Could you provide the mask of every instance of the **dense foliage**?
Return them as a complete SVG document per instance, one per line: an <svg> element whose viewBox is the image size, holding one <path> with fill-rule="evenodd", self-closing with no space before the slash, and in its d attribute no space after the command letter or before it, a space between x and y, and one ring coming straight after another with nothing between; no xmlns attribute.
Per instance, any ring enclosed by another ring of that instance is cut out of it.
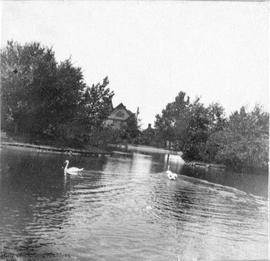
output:
<svg viewBox="0 0 270 261"><path fill-rule="evenodd" d="M206 107L201 103L199 98L192 102L184 92L180 92L176 97L174 102L168 104L161 114L156 116L155 127L155 139L163 146L168 146L173 149L180 150L184 153L185 160L197 160L201 161L223 163L237 169L246 168L268 168L269 114L265 112L257 105L251 112L247 112L243 106L239 111L234 112L228 119L225 116L223 107L219 103L212 104Z"/></svg>
<svg viewBox="0 0 270 261"><path fill-rule="evenodd" d="M251 112L247 112L243 106L239 111L234 112L229 118L227 126L222 130L213 133L209 138L207 144L207 149L214 152L213 159L218 162L222 162L227 165L234 166L237 168L267 168L269 156L268 154L269 146L269 114L262 111L260 107L256 106Z"/></svg>
<svg viewBox="0 0 270 261"><path fill-rule="evenodd" d="M91 87L87 86L84 80L81 68L74 66L70 59L59 63L56 62L55 55L51 48L44 47L37 43L26 43L24 46L10 40L4 49L1 50L1 128L11 135L18 135L26 137L31 141L39 139L47 140L54 139L69 145L77 145L91 143L101 143L99 139L102 139L110 130L103 128L103 122L109 114L112 108L112 98L114 94L108 87L109 81L106 76L101 83L93 84ZM107 135L112 138L115 135Z"/></svg>

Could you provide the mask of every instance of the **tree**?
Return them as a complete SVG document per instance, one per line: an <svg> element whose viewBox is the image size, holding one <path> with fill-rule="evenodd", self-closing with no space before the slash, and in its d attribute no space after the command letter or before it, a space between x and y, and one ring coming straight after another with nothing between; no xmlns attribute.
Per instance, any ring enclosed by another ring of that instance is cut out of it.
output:
<svg viewBox="0 0 270 261"><path fill-rule="evenodd" d="M1 100L2 98L1 110L2 128L16 134L27 134L33 137L48 135L57 135L59 125L70 121L76 115L81 98L83 90L85 86L81 69L73 66L69 59L57 65L54 53L51 48L43 47L38 43L28 43L23 46L15 42L9 41L7 45L1 52L1 81L2 85L1 92Z"/></svg>
<svg viewBox="0 0 270 261"><path fill-rule="evenodd" d="M223 107L218 103L213 103L209 105L207 109L208 109L209 113L209 121L210 127L209 125L209 130L211 133L222 130L226 127L227 121L225 115L225 111Z"/></svg>
<svg viewBox="0 0 270 261"><path fill-rule="evenodd" d="M100 128L103 122L108 116L112 109L112 99L114 95L114 92L110 90L107 86L109 84L108 77L104 77L102 84L98 83L95 86L94 84L86 89L83 95L83 99L81 104L82 108L82 117L85 121L85 123L89 131L93 128Z"/></svg>
<svg viewBox="0 0 270 261"><path fill-rule="evenodd" d="M104 121L112 110L112 98L114 94L108 87L109 82L106 76L101 83L89 87L85 84L81 68L73 65L70 59L57 63L55 59L55 54L51 48L43 47L38 43L27 43L24 45L9 40L6 47L1 50L1 121L1 128L10 133L23 136L32 139L48 137L58 141L63 140L67 145L68 139L73 144L85 143L90 140L89 135L96 134L102 130Z"/></svg>
<svg viewBox="0 0 270 261"><path fill-rule="evenodd" d="M82 100L84 91L86 87L81 69L81 68L73 66L70 60L66 60L60 63L57 68L57 79L55 91L54 95L57 99L52 103L53 109L54 112L58 112L56 121L60 123L69 121L77 117L79 112L80 108L79 106Z"/></svg>
<svg viewBox="0 0 270 261"><path fill-rule="evenodd" d="M182 148L181 148L184 153L184 158L192 160L202 160L204 152L205 144L208 138L209 134L209 127L210 123L209 112L207 108L206 109L198 97L191 105L189 111L187 115L187 125L185 131L185 136L183 136Z"/></svg>
<svg viewBox="0 0 270 261"><path fill-rule="evenodd" d="M215 160L223 163L237 169L254 167L257 168L268 168L269 131L268 133L269 124L269 114L263 111L259 106L256 106L251 112L247 112L245 108L241 107L239 112L235 111L229 118L226 128L210 136L209 141L218 148L216 153Z"/></svg>
<svg viewBox="0 0 270 261"><path fill-rule="evenodd" d="M167 104L166 108L162 111L162 115L157 115L155 125L160 140L166 140L170 141L171 145L174 149L180 150L184 152L184 156L188 159L200 159L203 157L201 155L202 149L205 145L209 134L210 122L210 117L208 108L205 108L203 104L200 102L200 98L196 98L192 103L189 97L184 92L180 92L176 97L174 102Z"/></svg>
<svg viewBox="0 0 270 261"><path fill-rule="evenodd" d="M158 138L163 144L165 146L167 140L171 144L176 142L176 139L180 143L183 141L182 138L185 134L187 126L187 115L189 111L190 105L190 99L185 93L181 91L176 97L174 102L167 104L166 108L163 110L161 115L156 115L155 127L156 129Z"/></svg>
<svg viewBox="0 0 270 261"><path fill-rule="evenodd" d="M216 103L212 103L207 107L208 113L208 117L209 121L207 139L205 143L203 145L200 150L200 156L202 160L207 162L211 162L215 161L215 158L219 149L219 148L216 142L218 135L218 133L224 129L227 125L227 121L225 116L224 109L220 104Z"/></svg>
<svg viewBox="0 0 270 261"><path fill-rule="evenodd" d="M261 107L257 105L251 112L247 112L245 108L243 107L236 111L227 119L225 118L224 109L220 104L216 103L211 104L206 108L197 97L192 103L184 92L180 92L173 102L168 104L161 114L156 116L155 126L157 134L157 139L164 145L164 141L169 141L174 149L180 150L184 153L183 157L188 160L202 160L202 161L223 163L238 169L245 167L268 168L269 128L269 114L262 111Z"/></svg>
<svg viewBox="0 0 270 261"><path fill-rule="evenodd" d="M55 80L56 74L56 64L53 51L48 48L41 47L39 43L26 44L23 46L15 42L9 41L6 48L1 51L1 95L2 103L1 107L3 127L14 132L36 132L38 123L43 126L47 120L41 117L40 113L44 104L41 100L49 94Z"/></svg>

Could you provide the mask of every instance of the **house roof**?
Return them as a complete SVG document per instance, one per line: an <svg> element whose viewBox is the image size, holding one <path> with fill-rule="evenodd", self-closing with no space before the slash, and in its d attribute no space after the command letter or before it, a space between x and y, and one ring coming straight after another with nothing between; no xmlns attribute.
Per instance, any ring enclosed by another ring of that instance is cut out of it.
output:
<svg viewBox="0 0 270 261"><path fill-rule="evenodd" d="M130 116L133 114L135 113L133 113L124 106L123 103L121 103L115 107L112 111L112 112L118 109L124 109L129 115Z"/></svg>

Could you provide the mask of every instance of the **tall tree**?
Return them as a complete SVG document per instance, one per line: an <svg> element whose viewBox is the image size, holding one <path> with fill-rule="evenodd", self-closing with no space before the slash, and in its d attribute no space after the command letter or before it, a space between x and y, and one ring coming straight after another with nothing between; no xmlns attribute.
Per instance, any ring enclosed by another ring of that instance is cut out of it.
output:
<svg viewBox="0 0 270 261"><path fill-rule="evenodd" d="M171 143L176 142L176 140L181 144L183 140L180 138L185 135L185 131L187 126L187 115L189 111L190 105L190 99L185 93L181 91L176 97L174 102L167 104L166 108L162 111L161 115L156 116L155 126L159 139L162 141L164 146L167 140Z"/></svg>
<svg viewBox="0 0 270 261"><path fill-rule="evenodd" d="M39 113L42 112L42 101L49 93L49 89L51 89L56 77L56 64L53 51L48 48L41 47L39 43L26 44L23 46L15 42L9 41L6 48L1 51L1 95L2 103L1 107L3 126L16 132L32 132L37 131L37 125L41 124L43 128L47 119L42 118Z"/></svg>
<svg viewBox="0 0 270 261"><path fill-rule="evenodd" d="M228 124L224 130L215 133L208 139L211 143L218 147L215 159L220 162L222 162L235 168L256 167L261 167L266 168L268 165L269 133L269 114L263 111L258 105L251 112L247 112L243 106L239 111L236 111L229 117Z"/></svg>
<svg viewBox="0 0 270 261"><path fill-rule="evenodd" d="M202 153L204 149L206 141L207 141L209 133L209 124L210 126L209 112L200 101L198 97L191 105L189 113L187 115L187 121L188 123L185 131L185 135L183 141L181 149L183 150L185 158L195 160L202 160Z"/></svg>
<svg viewBox="0 0 270 261"><path fill-rule="evenodd" d="M56 121L60 123L69 121L77 117L80 109L79 106L82 100L84 92L86 85L84 81L82 72L80 67L74 67L69 59L64 61L60 63L57 68L57 78L55 92L54 96L58 98L52 102L53 111L58 112Z"/></svg>
<svg viewBox="0 0 270 261"><path fill-rule="evenodd" d="M65 61L59 65L56 62L54 53L51 48L43 47L38 43L28 43L23 45L10 41L7 45L1 52L1 81L2 85L1 92L2 105L1 103L2 128L18 133L27 133L33 136L38 136L48 134L55 135L59 123L69 121L75 116L78 104L80 103L82 92L85 86L80 68L74 67L69 60Z"/></svg>
<svg viewBox="0 0 270 261"><path fill-rule="evenodd" d="M213 103L209 105L207 109L208 109L209 113L209 125L210 123L209 129L211 133L214 132L222 130L226 127L227 122L224 108L218 103Z"/></svg>
<svg viewBox="0 0 270 261"><path fill-rule="evenodd" d="M109 83L108 77L105 77L102 83L93 84L91 87L87 87L84 93L82 103L82 116L89 130L93 128L100 128L103 122L108 116L112 109L112 97L114 96L114 92L107 87Z"/></svg>

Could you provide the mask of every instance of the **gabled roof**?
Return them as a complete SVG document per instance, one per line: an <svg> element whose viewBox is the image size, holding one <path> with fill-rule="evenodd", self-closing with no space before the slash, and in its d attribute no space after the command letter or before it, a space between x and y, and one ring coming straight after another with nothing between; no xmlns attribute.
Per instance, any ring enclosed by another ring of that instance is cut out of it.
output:
<svg viewBox="0 0 270 261"><path fill-rule="evenodd" d="M133 113L124 106L123 103L121 103L115 107L112 111L113 112L118 109L124 109L129 115L130 116L133 114L135 113Z"/></svg>

